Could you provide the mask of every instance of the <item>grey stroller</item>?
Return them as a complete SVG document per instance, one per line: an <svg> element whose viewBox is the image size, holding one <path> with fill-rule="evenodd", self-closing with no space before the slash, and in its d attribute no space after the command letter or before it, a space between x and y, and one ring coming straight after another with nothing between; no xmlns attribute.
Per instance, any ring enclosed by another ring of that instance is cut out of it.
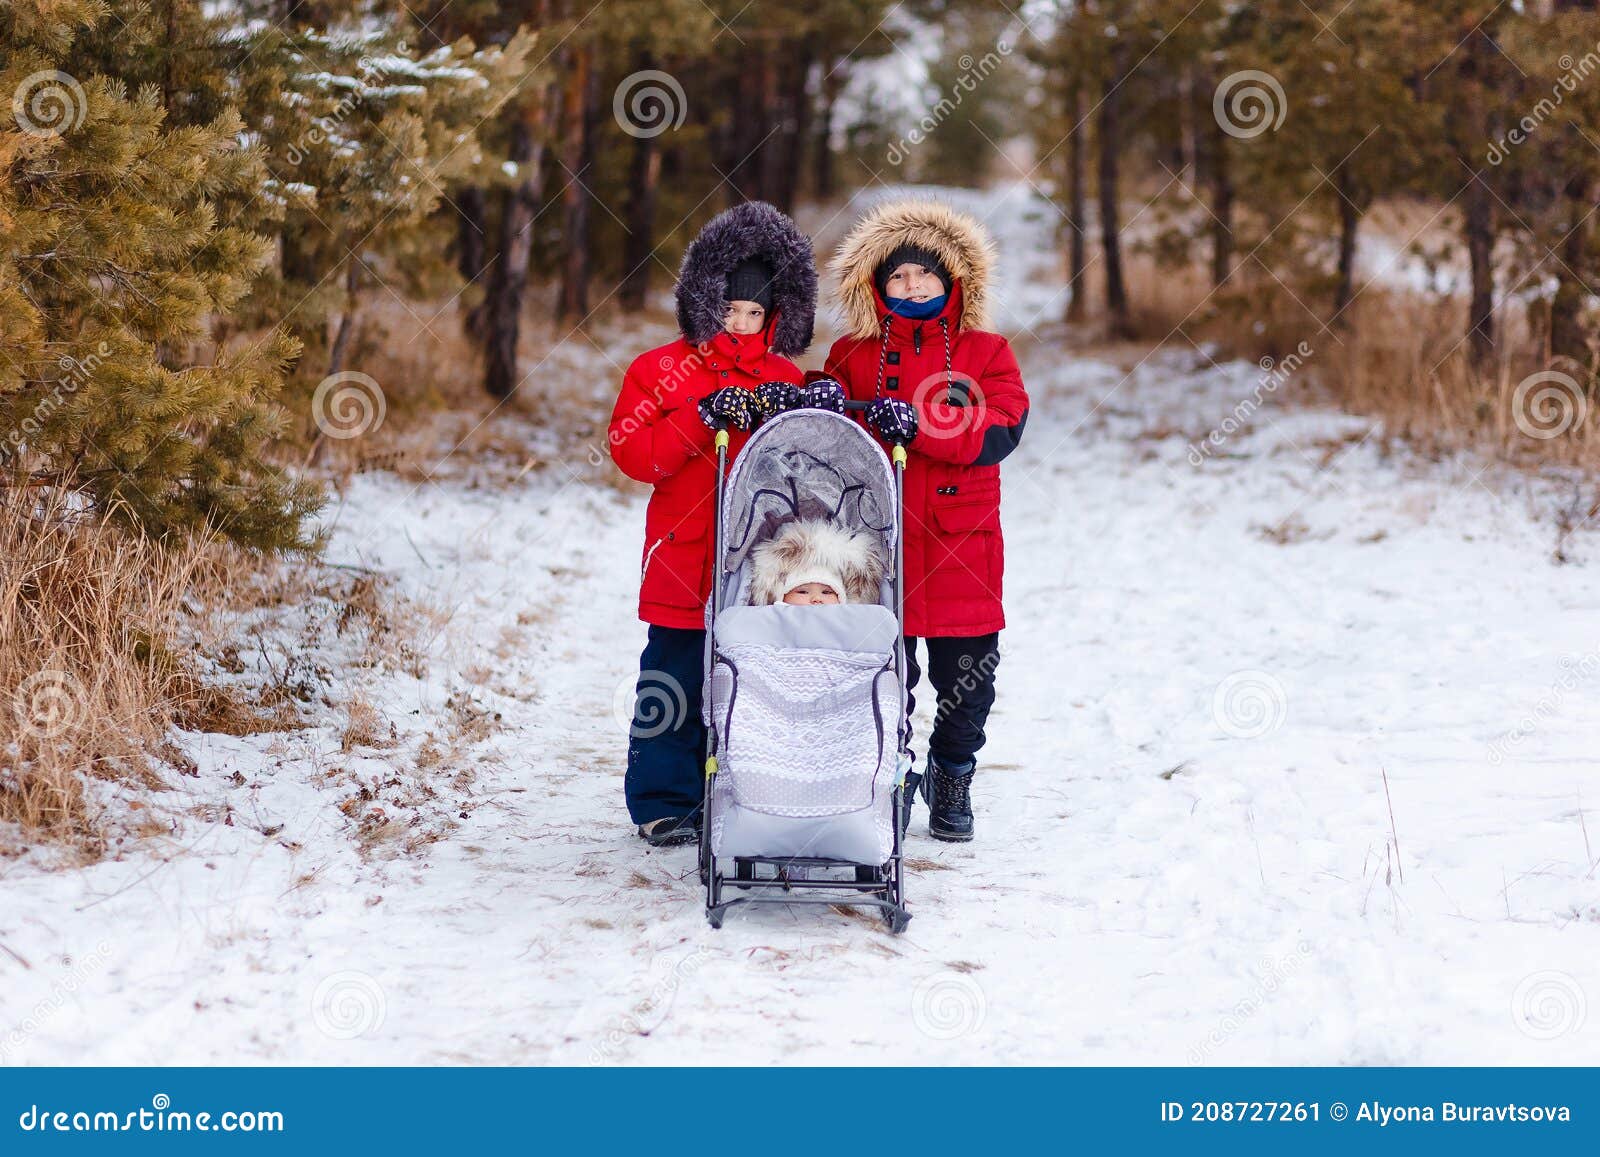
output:
<svg viewBox="0 0 1600 1157"><path fill-rule="evenodd" d="M700 856L708 922L719 928L728 908L761 902L868 905L878 908L895 934L907 926L899 819L906 771L911 765L905 719L902 510L904 450L896 446L891 459L862 427L841 414L808 408L775 415L753 433L730 472L726 468L726 434L718 434L717 567L707 612L706 708L709 739ZM796 519L825 519L847 530L867 532L892 562L876 602L817 607L750 605L751 552Z"/></svg>

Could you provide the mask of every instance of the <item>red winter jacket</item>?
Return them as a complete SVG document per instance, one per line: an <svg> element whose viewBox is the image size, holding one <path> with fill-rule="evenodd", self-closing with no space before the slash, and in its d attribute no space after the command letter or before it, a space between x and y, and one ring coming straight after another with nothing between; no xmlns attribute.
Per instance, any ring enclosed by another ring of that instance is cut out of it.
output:
<svg viewBox="0 0 1600 1157"><path fill-rule="evenodd" d="M609 424L608 439L613 460L628 477L655 485L647 510L641 573L639 617L650 625L701 630L713 572L716 459L712 432L699 417L697 401L723 385L751 389L765 381L801 382L804 377L792 361L768 351L768 333L743 338L724 332L698 347L682 338L637 357L628 369ZM745 432L731 430L730 463L749 437Z"/></svg>
<svg viewBox="0 0 1600 1157"><path fill-rule="evenodd" d="M919 432L910 445L905 480L905 631L912 636L971 637L1003 629L1002 588L1004 554L1000 518L1000 461L1017 446L1030 405L1014 355L1003 335L962 327L963 287L956 279L944 309L937 318L916 322L891 314L878 295L880 336L837 340L826 359L826 371L842 383L851 398L897 397L912 403L918 412ZM949 405L950 395L967 398L967 405Z"/></svg>

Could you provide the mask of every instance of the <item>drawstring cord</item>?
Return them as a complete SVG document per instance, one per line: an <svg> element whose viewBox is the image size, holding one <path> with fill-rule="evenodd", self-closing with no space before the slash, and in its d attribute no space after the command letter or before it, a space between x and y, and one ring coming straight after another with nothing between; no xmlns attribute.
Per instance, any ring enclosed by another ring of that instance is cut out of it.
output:
<svg viewBox="0 0 1600 1157"><path fill-rule="evenodd" d="M885 373L886 358L892 320L891 316L885 315L882 320L881 327L880 350L877 373L877 380L874 397L881 397L883 392L883 384Z"/></svg>
<svg viewBox="0 0 1600 1157"><path fill-rule="evenodd" d="M877 379L874 397L882 397L888 346L893 318L885 314L881 322L880 349L877 370ZM952 351L949 322L947 318L941 317L938 321L943 341L944 353L944 370L946 375L947 403L953 390L953 370Z"/></svg>
<svg viewBox="0 0 1600 1157"><path fill-rule="evenodd" d="M945 369L947 384L946 402L949 404L953 388L952 360L951 345L948 320L942 317L938 321L943 336Z"/></svg>

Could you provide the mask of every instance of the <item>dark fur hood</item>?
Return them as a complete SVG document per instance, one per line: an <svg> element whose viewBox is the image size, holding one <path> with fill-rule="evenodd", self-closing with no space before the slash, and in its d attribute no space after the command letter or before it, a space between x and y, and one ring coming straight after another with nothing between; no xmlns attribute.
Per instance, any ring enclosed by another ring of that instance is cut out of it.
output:
<svg viewBox="0 0 1600 1157"><path fill-rule="evenodd" d="M676 290L677 320L684 338L695 344L706 343L722 332L727 308L726 277L743 260L757 256L769 262L776 271L773 283L776 323L771 330L770 350L776 354L792 357L803 353L812 342L817 285L812 244L790 218L768 203L752 201L738 205L711 219L684 253Z"/></svg>

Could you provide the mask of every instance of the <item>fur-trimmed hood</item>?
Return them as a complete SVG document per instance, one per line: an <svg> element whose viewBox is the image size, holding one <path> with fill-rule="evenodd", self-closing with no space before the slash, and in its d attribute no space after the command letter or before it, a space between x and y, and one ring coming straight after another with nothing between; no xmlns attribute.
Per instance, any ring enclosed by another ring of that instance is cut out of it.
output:
<svg viewBox="0 0 1600 1157"><path fill-rule="evenodd" d="M743 260L761 258L773 267L774 318L769 324L769 348L776 354L792 357L803 353L812 341L817 290L817 278L811 241L790 218L768 203L755 201L739 204L711 219L684 253L676 290L677 318L683 338L696 345L712 341L723 329L727 309L726 278Z"/></svg>
<svg viewBox="0 0 1600 1157"><path fill-rule="evenodd" d="M860 339L878 336L884 308L872 282L876 266L903 244L931 250L938 255L960 287L961 303L960 328L971 330L989 329L988 293L996 252L987 231L976 219L940 202L920 200L886 202L873 208L853 226L829 266L838 281L841 308L849 336Z"/></svg>
<svg viewBox="0 0 1600 1157"><path fill-rule="evenodd" d="M751 605L762 606L780 602L787 592L806 582L825 581L834 586L843 603L862 604L878 603L887 567L882 549L868 533L848 530L820 518L795 521L751 551Z"/></svg>

